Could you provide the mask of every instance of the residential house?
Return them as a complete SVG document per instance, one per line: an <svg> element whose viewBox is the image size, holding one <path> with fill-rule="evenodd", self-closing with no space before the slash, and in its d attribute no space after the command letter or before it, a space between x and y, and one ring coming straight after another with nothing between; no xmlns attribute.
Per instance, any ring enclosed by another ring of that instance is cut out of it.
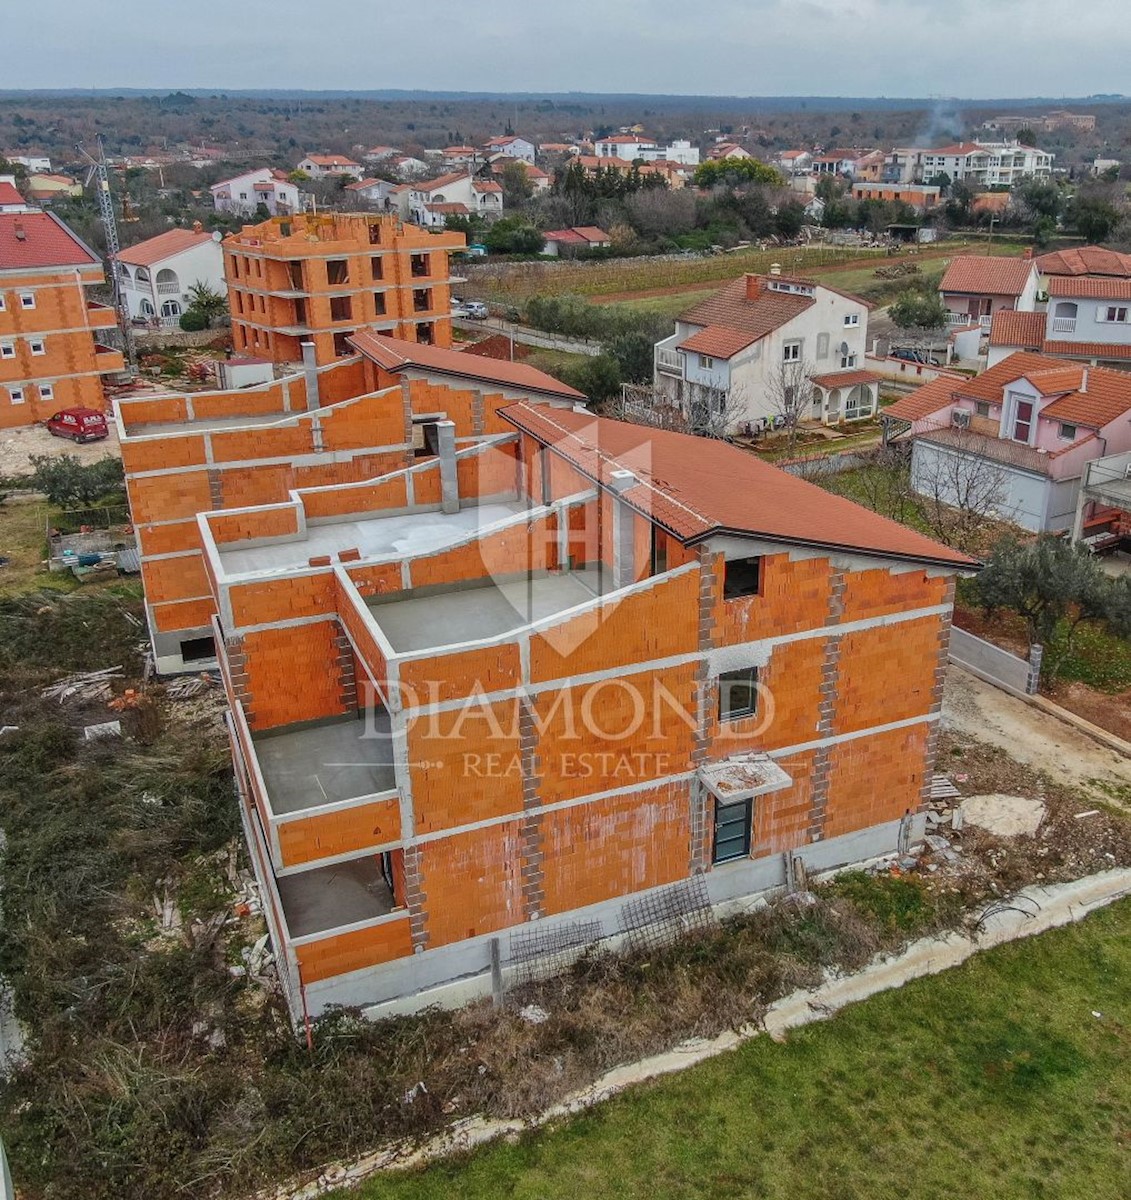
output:
<svg viewBox="0 0 1131 1200"><path fill-rule="evenodd" d="M695 421L716 421L726 430L759 430L773 425L786 406L793 412L798 390L810 393L802 419L831 424L871 417L877 410L879 376L863 369L869 307L866 301L812 281L784 276L747 274L678 316L674 334L655 345L654 393L658 407L679 411Z"/></svg>
<svg viewBox="0 0 1131 1200"><path fill-rule="evenodd" d="M443 226L448 216L476 214L493 219L503 213L503 190L501 184L493 180L480 179L463 170L414 184L410 193L409 212L412 220L426 228Z"/></svg>
<svg viewBox="0 0 1131 1200"><path fill-rule="evenodd" d="M59 199L80 198L83 194L83 185L70 177L63 175L34 172L27 177L26 188L28 199L39 205L50 204Z"/></svg>
<svg viewBox="0 0 1131 1200"><path fill-rule="evenodd" d="M567 256L580 250L589 250L611 246L611 237L599 227L570 227L572 228L550 231L544 234L545 242L542 252L547 255L556 256Z"/></svg>
<svg viewBox="0 0 1131 1200"><path fill-rule="evenodd" d="M404 155L396 155L386 160L386 165L402 179L412 179L427 173L431 168L429 163L416 156Z"/></svg>
<svg viewBox="0 0 1131 1200"><path fill-rule="evenodd" d="M270 216L286 215L304 210L305 205L304 194L295 183L291 182L286 173L278 169L261 167L212 185L210 189L216 211L247 216L255 215L261 204Z"/></svg>
<svg viewBox="0 0 1131 1200"><path fill-rule="evenodd" d="M0 175L0 213L11 212L26 212L35 211L35 207L28 204L15 186L15 177L11 175Z"/></svg>
<svg viewBox="0 0 1131 1200"><path fill-rule="evenodd" d="M199 283L223 295L226 287L221 235L204 232L197 222L192 229L173 229L121 250L118 256L119 281L132 319L175 327L191 303L191 288Z"/></svg>
<svg viewBox="0 0 1131 1200"><path fill-rule="evenodd" d="M314 179L323 179L346 175L360 177L364 174L362 166L345 155L329 154L309 154L299 161L297 168Z"/></svg>
<svg viewBox="0 0 1131 1200"><path fill-rule="evenodd" d="M397 212L404 220L409 218L409 201L414 187L410 182L399 183L368 177L363 179L346 184L343 190L349 193L359 201L363 201L383 212Z"/></svg>
<svg viewBox="0 0 1131 1200"><path fill-rule="evenodd" d="M485 156L477 147L462 145L445 147L441 155L444 167L449 170L460 167L475 167L482 161Z"/></svg>
<svg viewBox="0 0 1131 1200"><path fill-rule="evenodd" d="M1043 339L1039 346L1045 353L1131 371L1131 278L1079 276L1052 276L1048 283L1048 303L1046 312L1042 313ZM997 359L1014 337L1023 336L1028 343L1035 331L999 329L996 334L991 330L991 349Z"/></svg>
<svg viewBox="0 0 1131 1200"><path fill-rule="evenodd" d="M777 166L787 177L795 175L802 175L811 173L813 157L807 150L791 149L780 152L775 161Z"/></svg>
<svg viewBox="0 0 1131 1200"><path fill-rule="evenodd" d="M525 138L513 135L490 138L484 148L485 156L489 157L495 155L501 154L507 157L521 160L533 165L536 157L536 148L534 144Z"/></svg>
<svg viewBox="0 0 1131 1200"><path fill-rule="evenodd" d="M99 342L99 336L112 337L117 328L117 314L111 306L88 299L86 290L104 283L103 266L97 255L54 215L34 208L18 209L13 202L0 211L0 428L30 425L45 420L61 408L78 407L104 411L103 377L124 370L123 354Z"/></svg>
<svg viewBox="0 0 1131 1200"><path fill-rule="evenodd" d="M312 343L316 362L321 366L352 353L348 339L357 329L376 328L410 341L447 346L451 341L449 252L465 248L462 233L426 231L388 215L334 212L272 219L247 227L223 240L234 350L284 363L301 361L303 343Z"/></svg>
<svg viewBox="0 0 1131 1200"><path fill-rule="evenodd" d="M655 164L640 164L638 168L633 161L618 157L608 157L580 154L573 157L570 163L576 162L587 175L591 177L596 175L598 171L615 171L622 174L629 174L635 169L639 169L642 173Z"/></svg>
<svg viewBox="0 0 1131 1200"><path fill-rule="evenodd" d="M1054 155L1016 142L983 142L971 141L930 149L895 149L888 155L885 167L885 181L900 182L919 182L928 181L940 174L946 174L952 182L962 181L981 188L1002 186L1011 187L1027 178L1048 179L1051 175Z"/></svg>
<svg viewBox="0 0 1131 1200"><path fill-rule="evenodd" d="M723 141L716 144L708 150L708 159L717 161L722 160L730 160L749 159L753 157L747 150L740 145L727 141Z"/></svg>
<svg viewBox="0 0 1131 1200"><path fill-rule="evenodd" d="M669 145L641 149L639 156L646 162L664 161L692 167L697 166L700 161L700 152L698 147L692 145L689 140L673 140Z"/></svg>
<svg viewBox="0 0 1131 1200"><path fill-rule="evenodd" d="M0 157L13 166L22 166L28 174L49 174L52 170L51 158L46 155L19 151L0 151Z"/></svg>
<svg viewBox="0 0 1131 1200"><path fill-rule="evenodd" d="M1040 354L1016 352L968 381L938 380L883 411L885 422L906 421L912 442L911 479L916 491L958 504L962 496L976 495L995 515L1033 532L1064 532L1073 529L1082 478L1087 464L1103 455L1131 452L1131 375Z"/></svg>
<svg viewBox="0 0 1131 1200"><path fill-rule="evenodd" d="M639 165L638 170L642 177L654 176L664 179L671 189L677 189L685 187L694 177L696 167L680 162L674 162L664 159L657 159L648 161Z"/></svg>
<svg viewBox="0 0 1131 1200"><path fill-rule="evenodd" d="M539 153L543 155L547 154L560 155L570 155L579 153L581 148L577 142L542 142L539 147Z"/></svg>
<svg viewBox="0 0 1131 1200"><path fill-rule="evenodd" d="M399 149L389 146L376 146L364 151L361 156L363 161L367 163L378 163L398 156L402 153Z"/></svg>
<svg viewBox="0 0 1131 1200"><path fill-rule="evenodd" d="M594 140L594 155L599 158L614 158L629 163L644 157L644 151L651 151L659 149L655 141L636 134L619 134Z"/></svg>
<svg viewBox="0 0 1131 1200"><path fill-rule="evenodd" d="M528 163L524 160L502 155L497 155L490 160L489 168L492 178L500 181L509 164L520 163L526 179L533 190L534 195L546 194L550 190L552 183L552 175L538 167Z"/></svg>
<svg viewBox="0 0 1131 1200"><path fill-rule="evenodd" d="M1090 167L1091 174L1098 176L1113 172L1118 176L1119 170L1122 165L1122 160L1099 156L1097 156L1093 161Z"/></svg>
<svg viewBox="0 0 1131 1200"><path fill-rule="evenodd" d="M1036 261L1042 280L1042 287L1047 288L1050 279L1055 276L1131 278L1131 255L1111 250L1094 244L1081 247L1072 247L1038 256Z"/></svg>
<svg viewBox="0 0 1131 1200"><path fill-rule="evenodd" d="M367 334L354 338L369 396L249 427L183 418L159 439L151 417L135 445L126 401L122 444L132 505L196 531L198 571L226 694L239 807L284 993L296 1026L338 1004L376 1015L490 995L492 973L513 976L533 936L584 948L639 929L648 911L726 904L777 886L799 868L809 874L907 848L922 839L931 791L955 577L973 560L719 442L602 419L574 409L578 394L528 367L433 349L409 377L396 344ZM316 415L325 447L345 435L368 436L386 455L369 478L332 484L292 477L234 510L215 501L223 456L285 442L284 460L308 439ZM146 479L149 464L187 455L186 437L211 447L207 468L179 473L175 497ZM216 397L217 413L248 398ZM203 489L193 512L192 475Z"/></svg>
<svg viewBox="0 0 1131 1200"><path fill-rule="evenodd" d="M852 198L858 201L869 200L904 203L922 212L927 212L937 207L941 201L940 187L920 184L897 184L866 182L853 182L851 190Z"/></svg>
<svg viewBox="0 0 1131 1200"><path fill-rule="evenodd" d="M1039 273L1036 264L1031 257L1020 258L970 255L953 258L940 283L940 298L948 313L948 323L954 327L977 323L988 332L994 314L1005 309L1031 313L1035 310L1039 288Z"/></svg>

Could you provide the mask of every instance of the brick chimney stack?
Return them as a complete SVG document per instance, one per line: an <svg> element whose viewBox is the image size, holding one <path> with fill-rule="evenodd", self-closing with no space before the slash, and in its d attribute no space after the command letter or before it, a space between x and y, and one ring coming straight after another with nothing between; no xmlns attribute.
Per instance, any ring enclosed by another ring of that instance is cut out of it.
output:
<svg viewBox="0 0 1131 1200"><path fill-rule="evenodd" d="M755 274L747 273L745 277L746 281L746 299L752 301L756 300L766 291L766 285L765 280L762 276Z"/></svg>

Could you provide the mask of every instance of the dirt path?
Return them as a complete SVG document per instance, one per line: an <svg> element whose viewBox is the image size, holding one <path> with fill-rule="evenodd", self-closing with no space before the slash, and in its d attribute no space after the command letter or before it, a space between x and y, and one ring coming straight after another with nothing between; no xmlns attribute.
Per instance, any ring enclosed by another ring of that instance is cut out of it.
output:
<svg viewBox="0 0 1131 1200"><path fill-rule="evenodd" d="M31 474L33 468L30 459L32 455L45 455L49 456L72 455L84 463L94 462L108 455L118 457L119 453L116 426L111 420L109 437L99 441L77 445L69 440L54 437L41 425L0 430L0 476L19 476Z"/></svg>
<svg viewBox="0 0 1131 1200"><path fill-rule="evenodd" d="M1131 809L1131 762L1061 721L981 681L952 665L948 672L943 705L943 725L949 730L964 734L1001 749L1008 756L1100 801Z"/></svg>

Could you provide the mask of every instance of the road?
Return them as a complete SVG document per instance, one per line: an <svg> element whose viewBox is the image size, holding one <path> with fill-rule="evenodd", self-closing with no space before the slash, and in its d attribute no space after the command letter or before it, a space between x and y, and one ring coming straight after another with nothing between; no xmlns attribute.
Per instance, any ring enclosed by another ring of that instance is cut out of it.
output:
<svg viewBox="0 0 1131 1200"><path fill-rule="evenodd" d="M535 347L591 356L599 355L602 349L600 343L545 333L498 318L489 318L485 320L471 320L464 318L453 318L453 325L457 328L471 332L486 332L511 337L517 342Z"/></svg>

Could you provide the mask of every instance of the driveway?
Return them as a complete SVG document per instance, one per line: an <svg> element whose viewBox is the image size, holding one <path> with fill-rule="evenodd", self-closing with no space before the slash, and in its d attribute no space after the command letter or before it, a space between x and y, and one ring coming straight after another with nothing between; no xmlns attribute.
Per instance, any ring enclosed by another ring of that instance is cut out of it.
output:
<svg viewBox="0 0 1131 1200"><path fill-rule="evenodd" d="M949 667L944 694L942 718L944 728L995 746L1009 757L1097 800L1131 809L1131 761L1060 720L984 682L953 665Z"/></svg>
<svg viewBox="0 0 1131 1200"><path fill-rule="evenodd" d="M531 346L593 356L601 354L601 344L593 341L550 334L498 318L490 318L482 320L471 320L464 318L453 318L453 325L457 328L471 332L499 334L513 338L516 342Z"/></svg>
<svg viewBox="0 0 1131 1200"><path fill-rule="evenodd" d="M12 428L0 430L0 477L30 475L33 470L30 456L49 456L72 455L84 463L94 462L108 455L118 458L119 454L116 425L110 419L108 439L78 445L69 440L53 437L43 425Z"/></svg>

